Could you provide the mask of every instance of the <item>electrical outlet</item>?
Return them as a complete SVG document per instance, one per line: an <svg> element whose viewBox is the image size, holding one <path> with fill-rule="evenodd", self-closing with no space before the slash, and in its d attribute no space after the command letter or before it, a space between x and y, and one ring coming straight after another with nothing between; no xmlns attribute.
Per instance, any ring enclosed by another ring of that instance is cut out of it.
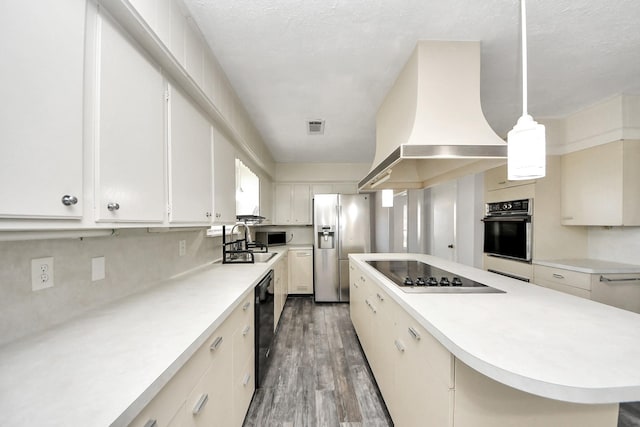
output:
<svg viewBox="0 0 640 427"><path fill-rule="evenodd" d="M96 281L105 279L105 256L97 257L92 258L91 263L92 270L91 268L92 281Z"/></svg>
<svg viewBox="0 0 640 427"><path fill-rule="evenodd" d="M180 240L179 243L179 256L184 256L186 253L186 240Z"/></svg>
<svg viewBox="0 0 640 427"><path fill-rule="evenodd" d="M32 290L33 291L49 288L54 286L54 257L44 257L46 258L31 259L31 268Z"/></svg>

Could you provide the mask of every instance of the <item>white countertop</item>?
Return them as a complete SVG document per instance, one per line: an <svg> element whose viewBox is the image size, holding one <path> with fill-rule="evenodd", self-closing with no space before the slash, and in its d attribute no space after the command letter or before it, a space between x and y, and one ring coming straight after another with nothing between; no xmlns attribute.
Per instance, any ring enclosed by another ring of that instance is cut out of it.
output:
<svg viewBox="0 0 640 427"><path fill-rule="evenodd" d="M594 259L552 259L550 260L534 260L533 264L591 274L612 274L635 273L640 273L640 266L638 265L620 263Z"/></svg>
<svg viewBox="0 0 640 427"><path fill-rule="evenodd" d="M461 361L487 376L515 388L552 399L582 403L607 403L640 400L640 315L470 267L422 254L361 254L349 256L424 327ZM413 259L425 262L504 291L500 294L410 294L404 292L365 262L365 260Z"/></svg>
<svg viewBox="0 0 640 427"><path fill-rule="evenodd" d="M288 248L271 250L280 254L266 263L244 264L210 264L162 283L149 290L112 303L41 333L27 337L0 347L0 425L17 426L90 426L127 425L146 405L236 307Z"/></svg>

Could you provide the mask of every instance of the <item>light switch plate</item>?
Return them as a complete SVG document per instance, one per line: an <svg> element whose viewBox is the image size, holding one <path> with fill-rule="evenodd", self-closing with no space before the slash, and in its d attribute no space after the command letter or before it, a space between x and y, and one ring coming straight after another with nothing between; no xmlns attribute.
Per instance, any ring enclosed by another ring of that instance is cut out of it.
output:
<svg viewBox="0 0 640 427"><path fill-rule="evenodd" d="M46 258L31 259L31 266L32 291L36 291L52 287L54 286L54 257L44 257Z"/></svg>
<svg viewBox="0 0 640 427"><path fill-rule="evenodd" d="M92 281L96 281L105 279L106 274L105 273L105 256L97 257L92 258L91 267Z"/></svg>

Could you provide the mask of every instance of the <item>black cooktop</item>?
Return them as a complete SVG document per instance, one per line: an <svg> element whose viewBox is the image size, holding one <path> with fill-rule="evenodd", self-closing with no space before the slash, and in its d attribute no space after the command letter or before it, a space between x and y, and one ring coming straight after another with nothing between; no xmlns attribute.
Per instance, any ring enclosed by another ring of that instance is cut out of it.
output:
<svg viewBox="0 0 640 427"><path fill-rule="evenodd" d="M413 293L503 293L503 291L490 287L486 285L452 273L422 262L413 260L378 260L374 261L366 261L368 263L406 292Z"/></svg>

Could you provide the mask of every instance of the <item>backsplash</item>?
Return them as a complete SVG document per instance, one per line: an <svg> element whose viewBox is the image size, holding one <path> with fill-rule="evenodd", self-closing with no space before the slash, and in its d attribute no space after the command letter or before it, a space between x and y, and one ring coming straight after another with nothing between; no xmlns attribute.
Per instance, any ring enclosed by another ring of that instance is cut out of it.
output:
<svg viewBox="0 0 640 427"><path fill-rule="evenodd" d="M602 227L589 227L588 232L588 254L589 258L600 259L610 261L640 265L640 227L612 227L608 228Z"/></svg>
<svg viewBox="0 0 640 427"><path fill-rule="evenodd" d="M59 239L11 242L0 242L0 344L40 331L76 316L88 310L134 293L139 292L175 275L213 261L221 256L221 238L206 237L204 230L149 233L146 229L120 230L116 236L75 239ZM31 287L31 258L54 257L54 287L35 291ZM104 255L106 276L103 280L91 282L91 259ZM186 241L186 252L184 256L179 256L179 243L182 239Z"/></svg>

